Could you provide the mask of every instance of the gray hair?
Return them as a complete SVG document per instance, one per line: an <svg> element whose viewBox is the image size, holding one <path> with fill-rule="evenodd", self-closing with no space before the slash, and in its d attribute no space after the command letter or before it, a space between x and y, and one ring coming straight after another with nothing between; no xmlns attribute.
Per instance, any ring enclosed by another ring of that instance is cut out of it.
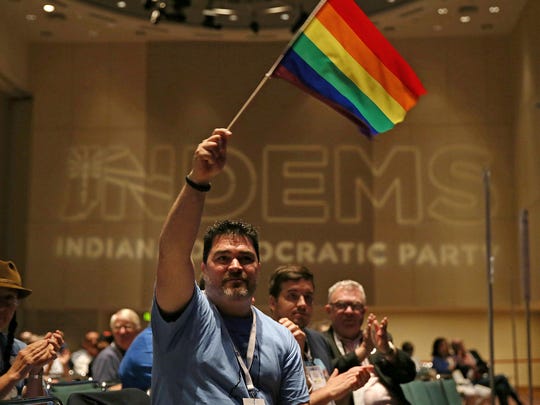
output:
<svg viewBox="0 0 540 405"><path fill-rule="evenodd" d="M363 286L359 283L353 280L341 280L332 285L328 290L328 303L332 302L331 301L331 298L334 292L338 289L358 290L364 298L364 300L366 299L366 295Z"/></svg>
<svg viewBox="0 0 540 405"><path fill-rule="evenodd" d="M134 310L126 308L124 308L119 310L111 316L110 321L110 328L112 329L116 320L119 318L125 319L134 324L135 328L138 330L142 329L141 328L141 324L139 316Z"/></svg>

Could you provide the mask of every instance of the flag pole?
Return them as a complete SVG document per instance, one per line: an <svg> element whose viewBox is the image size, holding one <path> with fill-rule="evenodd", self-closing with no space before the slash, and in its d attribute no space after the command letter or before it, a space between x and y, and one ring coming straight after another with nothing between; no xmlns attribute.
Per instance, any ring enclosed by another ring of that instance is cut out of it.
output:
<svg viewBox="0 0 540 405"><path fill-rule="evenodd" d="M325 3L328 1L326 0L321 0L316 6L313 10L309 16L299 29L298 29L285 48L268 71L264 76L255 89L248 98L231 121L227 127L229 131L235 123L252 101L259 92L264 85L270 78L290 47L295 42Z"/></svg>
<svg viewBox="0 0 540 405"><path fill-rule="evenodd" d="M487 275L488 301L488 314L489 336L489 354L490 360L489 377L491 392L491 405L495 405L494 385L494 333L493 310L493 293L494 257L492 256L491 239L491 215L490 192L490 172L488 169L484 169L484 181L485 203L486 240L486 253Z"/></svg>
<svg viewBox="0 0 540 405"><path fill-rule="evenodd" d="M529 403L533 404L532 375L531 339L530 314L530 273L529 250L529 231L528 210L523 210L521 214L520 228L521 242L521 269L523 293L525 304L527 339L527 354L528 376L528 385Z"/></svg>
<svg viewBox="0 0 540 405"><path fill-rule="evenodd" d="M517 344L516 321L516 310L515 305L516 301L515 294L515 277L511 277L510 282L511 286L510 291L510 312L511 320L512 342L512 352L513 358L514 380L515 386L519 386L519 378L518 357Z"/></svg>

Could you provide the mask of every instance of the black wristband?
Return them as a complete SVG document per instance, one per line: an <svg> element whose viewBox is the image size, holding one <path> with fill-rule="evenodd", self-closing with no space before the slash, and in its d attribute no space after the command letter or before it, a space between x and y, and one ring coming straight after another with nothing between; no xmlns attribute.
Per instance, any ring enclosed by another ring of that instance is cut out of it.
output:
<svg viewBox="0 0 540 405"><path fill-rule="evenodd" d="M193 181L187 176L185 178L186 183L191 187L196 190L202 192L207 192L211 189L211 185L210 183L206 184L203 184L197 183Z"/></svg>

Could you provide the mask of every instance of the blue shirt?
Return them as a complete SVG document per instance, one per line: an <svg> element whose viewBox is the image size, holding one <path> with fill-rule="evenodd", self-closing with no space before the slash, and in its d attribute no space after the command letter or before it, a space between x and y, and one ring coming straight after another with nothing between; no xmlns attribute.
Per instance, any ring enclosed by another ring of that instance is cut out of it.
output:
<svg viewBox="0 0 540 405"><path fill-rule="evenodd" d="M20 350L24 349L27 345L23 342L15 338L13 344L10 357L10 363L13 364L14 359L18 354ZM1 353L3 353L4 348L7 343L7 337L5 334L0 332L0 370L2 370L4 366ZM15 387L17 392L17 396L20 396L25 383L24 379L19 380ZM8 394L9 400L12 397Z"/></svg>
<svg viewBox="0 0 540 405"><path fill-rule="evenodd" d="M127 350L120 364L119 373L123 388L138 388L146 392L150 387L151 383L153 353L152 342L152 329L148 327L139 333Z"/></svg>
<svg viewBox="0 0 540 405"><path fill-rule="evenodd" d="M244 381L244 377L235 354L233 344L220 314L196 285L193 297L178 319L167 323L163 318L154 299L152 311L152 322L154 354L151 397L153 404L242 404L242 398L250 398ZM258 391L257 398L264 398L266 405L283 404L292 405L310 402L299 348L291 333L285 328L254 307L256 317L256 341L254 357L250 372L253 382Z"/></svg>

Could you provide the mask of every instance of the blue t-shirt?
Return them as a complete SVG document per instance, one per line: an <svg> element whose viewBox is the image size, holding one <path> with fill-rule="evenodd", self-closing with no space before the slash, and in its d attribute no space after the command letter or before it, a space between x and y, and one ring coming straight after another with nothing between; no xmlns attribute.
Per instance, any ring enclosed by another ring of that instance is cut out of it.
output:
<svg viewBox="0 0 540 405"><path fill-rule="evenodd" d="M123 357L118 371L123 388L138 388L146 392L151 387L152 363L152 331L150 327L147 327L135 338Z"/></svg>
<svg viewBox="0 0 540 405"><path fill-rule="evenodd" d="M154 354L151 397L153 404L242 404L242 398L250 398L240 366L235 355L233 344L220 314L196 285L194 294L190 302L177 320L170 322L164 320L154 299L152 311L152 322ZM291 405L309 403L309 397L299 348L291 333L284 327L255 308L257 329L255 351L250 372L254 385L258 391L257 398L264 398L266 405L286 404Z"/></svg>

